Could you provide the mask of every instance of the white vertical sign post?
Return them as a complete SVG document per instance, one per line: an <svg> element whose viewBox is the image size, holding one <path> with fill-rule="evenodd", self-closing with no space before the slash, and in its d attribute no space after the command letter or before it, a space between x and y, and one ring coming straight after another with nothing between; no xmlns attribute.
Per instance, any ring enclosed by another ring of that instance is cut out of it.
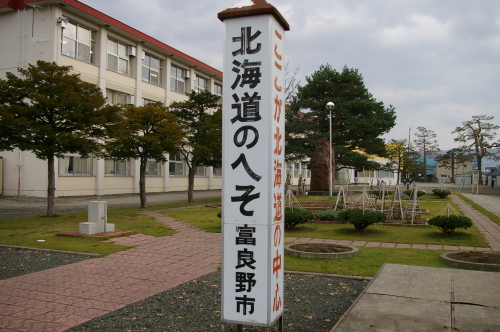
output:
<svg viewBox="0 0 500 332"><path fill-rule="evenodd" d="M263 0L246 0L218 14L223 21L225 26L224 58L223 143L223 214L222 303L222 323L271 327L283 313L284 174L284 31L289 30L288 25L276 9Z"/></svg>

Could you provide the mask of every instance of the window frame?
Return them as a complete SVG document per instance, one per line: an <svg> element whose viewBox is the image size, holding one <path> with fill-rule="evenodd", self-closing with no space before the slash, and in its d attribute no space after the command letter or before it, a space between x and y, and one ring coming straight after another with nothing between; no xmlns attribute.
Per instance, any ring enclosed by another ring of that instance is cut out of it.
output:
<svg viewBox="0 0 500 332"><path fill-rule="evenodd" d="M106 104L109 105L121 105L119 104L126 105L135 104L135 96L122 92L110 89L106 89ZM123 100L116 100L120 98L120 99L123 98ZM110 101L110 97L111 95L111 99ZM120 102L123 101L125 102Z"/></svg>
<svg viewBox="0 0 500 332"><path fill-rule="evenodd" d="M146 163L146 176L149 177L161 177L162 175L162 163L160 162L158 162L154 159L148 159ZM151 170L151 165L155 165L155 169L157 171L153 173L149 170Z"/></svg>
<svg viewBox="0 0 500 332"><path fill-rule="evenodd" d="M213 173L212 171L213 177L222 177L222 168L213 168Z"/></svg>
<svg viewBox="0 0 500 332"><path fill-rule="evenodd" d="M141 66L141 80L152 85L161 86L161 59L149 53L143 51ZM153 75L153 71L157 73L157 80L156 82L152 79ZM158 64L156 68L152 66L152 60L156 60ZM147 71L147 75L145 75L145 70Z"/></svg>
<svg viewBox="0 0 500 332"><path fill-rule="evenodd" d="M118 41L108 37L107 42L107 69L124 75L130 76L131 70L131 64L129 52L128 50L130 46ZM110 67L110 56L116 58L116 69ZM122 71L121 61L126 61L126 71ZM110 49L110 43L114 43L116 47L111 53ZM124 52L120 52L120 48L124 50Z"/></svg>
<svg viewBox="0 0 500 332"><path fill-rule="evenodd" d="M180 153L174 154L169 156L169 176L174 177L185 177L187 176L186 171L186 163L182 154L182 153L178 152ZM179 167L178 169L179 165L182 173L180 174L178 173Z"/></svg>
<svg viewBox="0 0 500 332"><path fill-rule="evenodd" d="M105 159L104 166L104 175L107 176L120 176L122 177L131 176L131 164L130 159L126 159L108 158L109 159ZM121 167L117 167L117 162L125 162L125 173L120 173L116 171ZM111 161L113 165L113 170L112 174L108 169L107 171L107 163Z"/></svg>
<svg viewBox="0 0 500 332"><path fill-rule="evenodd" d="M208 79L204 77L197 74L195 74L194 89L194 90L198 92L207 91L208 85ZM200 84L201 83L205 86L200 86Z"/></svg>
<svg viewBox="0 0 500 332"><path fill-rule="evenodd" d="M172 64L170 70L170 89L171 91L176 92L182 94L186 93L187 79L187 70L181 67L174 64Z"/></svg>
<svg viewBox="0 0 500 332"><path fill-rule="evenodd" d="M92 155L86 158L82 158L79 154L66 154L58 158L58 176L76 176L89 177L93 176L93 163L94 159ZM79 168L85 164L86 172L74 172L77 167ZM61 163L65 161L65 158L69 158L67 166L66 166ZM80 165L80 167L77 166ZM67 169L67 171L64 170Z"/></svg>
<svg viewBox="0 0 500 332"><path fill-rule="evenodd" d="M86 26L74 21L70 21L67 25L63 30L61 44L61 53L72 58L89 63L95 64L95 53L96 35L96 31ZM81 56L83 46L88 47L88 52L84 52L89 55L86 57ZM84 31L89 31L89 38L86 38L80 34ZM70 43L74 46L70 48L64 45ZM74 26L74 37L69 32L73 30Z"/></svg>

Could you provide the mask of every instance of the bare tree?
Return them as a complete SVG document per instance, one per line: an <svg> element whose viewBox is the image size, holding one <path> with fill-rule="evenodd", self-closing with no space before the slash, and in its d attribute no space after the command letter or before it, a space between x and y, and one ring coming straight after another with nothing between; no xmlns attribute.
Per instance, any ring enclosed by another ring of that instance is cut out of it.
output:
<svg viewBox="0 0 500 332"><path fill-rule="evenodd" d="M418 137L414 142L417 149L422 152L423 158L423 162L424 182L427 182L427 156L431 153L439 151L439 146L437 140L435 140L436 135L435 132L424 127L417 127L418 132L414 135Z"/></svg>
<svg viewBox="0 0 500 332"><path fill-rule="evenodd" d="M500 147L500 140L495 141L496 134L500 126L489 122L495 117L484 115L474 115L471 120L462 122L463 126L457 127L452 133L457 134L455 141L463 144L462 149L466 151L472 151L477 161L477 165L479 172L479 184L483 184L482 177L482 158L488 156L493 156L496 160L500 159L499 155L487 150Z"/></svg>
<svg viewBox="0 0 500 332"><path fill-rule="evenodd" d="M289 71L289 61L285 66L285 105L289 105L296 93L298 85L300 84L300 82L297 78L300 69L297 65L293 71L293 72Z"/></svg>

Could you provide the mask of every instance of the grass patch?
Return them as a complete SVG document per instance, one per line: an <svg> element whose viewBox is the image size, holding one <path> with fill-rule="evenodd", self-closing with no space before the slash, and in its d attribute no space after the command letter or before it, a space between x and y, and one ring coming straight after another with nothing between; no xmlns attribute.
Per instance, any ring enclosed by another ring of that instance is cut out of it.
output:
<svg viewBox="0 0 500 332"><path fill-rule="evenodd" d="M500 217L481 206L477 204L468 198L463 195L459 193L452 193L458 196L470 205L476 210L487 216L490 219L499 225L500 225Z"/></svg>
<svg viewBox="0 0 500 332"><path fill-rule="evenodd" d="M183 221L208 232L215 233L221 233L221 219L217 215L221 210L220 208L202 207L197 208L183 209L176 210L172 210L164 211L164 214Z"/></svg>
<svg viewBox="0 0 500 332"><path fill-rule="evenodd" d="M0 221L0 244L50 249L73 251L106 255L130 248L126 246L103 242L104 238L82 237L75 237L55 236L56 233L72 231L78 231L79 223L88 221L88 213L73 213L51 216L45 216L4 221ZM156 205L145 208L108 209L108 223L115 223L115 229L135 230L139 233L158 237L172 235L174 231L154 219L143 214L142 211L191 206L206 204L219 203L221 200L209 200L195 203L179 203ZM46 242L36 242L42 239Z"/></svg>
<svg viewBox="0 0 500 332"><path fill-rule="evenodd" d="M469 228L467 232L459 230L451 237L447 237L435 227L427 225L410 226L372 225L359 234L355 232L354 226L348 224L326 223L313 223L309 222L298 226L285 232L285 236L332 239L356 241L369 241L395 243L417 244L438 245L454 245L482 247L489 247L484 238L476 227Z"/></svg>
<svg viewBox="0 0 500 332"><path fill-rule="evenodd" d="M407 249L385 248L373 248L359 247L359 254L353 257L342 259L316 259L302 258L289 255L285 256L285 269L292 271L347 275L366 276L374 276L384 263L389 263L424 266L453 268L443 263L439 259L439 255L447 251L441 250Z"/></svg>
<svg viewBox="0 0 500 332"><path fill-rule="evenodd" d="M349 224L335 223L318 223L308 222L285 232L285 236L316 238L335 239L357 241L357 240L382 242L416 244L454 245L459 246L489 247L484 238L476 227L471 227L468 231L458 230L452 237L447 237L435 227L427 225L409 226L405 226L373 225L360 234L356 233L353 226ZM221 233L221 219L217 217L217 213L221 210L218 208L200 207L200 208L173 210L162 212L167 215L184 221L192 225L209 232Z"/></svg>

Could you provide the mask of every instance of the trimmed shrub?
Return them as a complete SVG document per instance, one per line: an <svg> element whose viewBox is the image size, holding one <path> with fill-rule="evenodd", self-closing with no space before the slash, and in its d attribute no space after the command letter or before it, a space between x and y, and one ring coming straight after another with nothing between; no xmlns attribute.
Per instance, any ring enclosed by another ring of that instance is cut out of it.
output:
<svg viewBox="0 0 500 332"><path fill-rule="evenodd" d="M287 207L284 209L285 217L285 229L291 229L300 224L302 224L314 218L314 215L310 212L306 210L302 210L299 208L295 208Z"/></svg>
<svg viewBox="0 0 500 332"><path fill-rule="evenodd" d="M438 229L442 231L446 236L450 236L455 233L455 229L459 229L461 228L466 229L473 226L473 224L470 218L463 216L437 216L429 219L428 224L434 226L438 227Z"/></svg>
<svg viewBox="0 0 500 332"><path fill-rule="evenodd" d="M372 190L374 191L370 191L367 193L377 196L379 198L381 198L382 194L382 191L376 190ZM384 196L388 196L390 193L390 192L386 190Z"/></svg>
<svg viewBox="0 0 500 332"><path fill-rule="evenodd" d="M413 191L412 190L409 190L402 192L406 195L411 197ZM422 190L423 191L418 190L420 191L417 191L417 195L418 197L422 196L426 194L426 192Z"/></svg>
<svg viewBox="0 0 500 332"><path fill-rule="evenodd" d="M328 209L330 210L319 210L315 211L314 215L314 219L316 220L331 221L337 220L337 217L340 212L332 209Z"/></svg>
<svg viewBox="0 0 500 332"><path fill-rule="evenodd" d="M449 190L441 189L433 189L432 192L437 196L440 198L445 198L449 195L451 194Z"/></svg>
<svg viewBox="0 0 500 332"><path fill-rule="evenodd" d="M364 213L362 209L354 209L350 210L346 210L339 212L338 219L342 221L348 222L354 225L355 228L358 233L365 229L372 224L382 222L386 219L386 215L384 213L372 211L364 211Z"/></svg>

